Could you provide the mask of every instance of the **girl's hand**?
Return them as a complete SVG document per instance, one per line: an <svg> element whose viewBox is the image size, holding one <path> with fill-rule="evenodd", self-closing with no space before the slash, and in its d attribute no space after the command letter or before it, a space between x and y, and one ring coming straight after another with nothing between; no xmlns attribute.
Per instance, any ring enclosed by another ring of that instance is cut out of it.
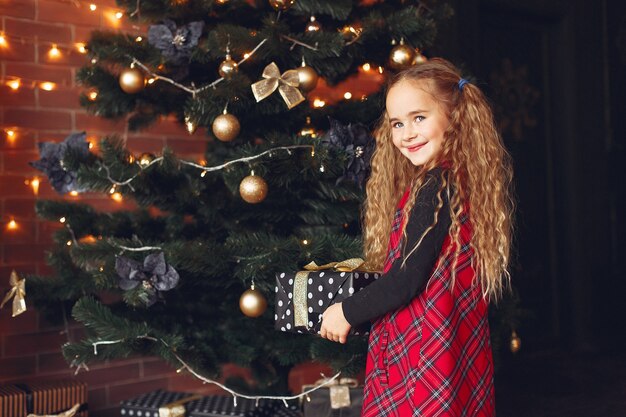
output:
<svg viewBox="0 0 626 417"><path fill-rule="evenodd" d="M329 340L345 344L347 336L351 328L351 326L345 318L342 308L342 303L336 303L327 308L323 314L320 336Z"/></svg>

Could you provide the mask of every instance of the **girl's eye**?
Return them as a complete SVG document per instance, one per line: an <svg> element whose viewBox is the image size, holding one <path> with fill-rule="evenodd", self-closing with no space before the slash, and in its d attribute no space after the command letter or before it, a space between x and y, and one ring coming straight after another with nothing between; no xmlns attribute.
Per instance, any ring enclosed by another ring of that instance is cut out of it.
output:
<svg viewBox="0 0 626 417"><path fill-rule="evenodd" d="M415 117L415 120L419 122L423 121L426 118L423 116L419 115Z"/></svg>
<svg viewBox="0 0 626 417"><path fill-rule="evenodd" d="M392 124L392 127L395 128L399 128L403 126L404 125L400 122L396 122Z"/></svg>

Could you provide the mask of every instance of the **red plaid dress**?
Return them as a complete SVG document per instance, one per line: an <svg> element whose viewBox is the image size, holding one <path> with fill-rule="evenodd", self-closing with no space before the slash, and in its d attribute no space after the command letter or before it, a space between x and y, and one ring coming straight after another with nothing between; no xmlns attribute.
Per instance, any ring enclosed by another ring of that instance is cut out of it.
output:
<svg viewBox="0 0 626 417"><path fill-rule="evenodd" d="M475 275L470 263L473 252L469 245L471 234L470 222L465 214L462 219L460 242L462 246L456 269L456 281L452 293L449 289L454 249L433 272L425 290L417 296L406 306L398 310L388 313L375 321L370 334L362 413L362 417L396 416L443 417L495 417L493 378L493 367L487 313L487 303L483 300L479 286L472 286ZM401 200L394 220L384 272L389 270L394 260L401 256L400 246L404 220L401 212L409 196L408 190ZM444 242L441 255L453 244L449 235Z"/></svg>

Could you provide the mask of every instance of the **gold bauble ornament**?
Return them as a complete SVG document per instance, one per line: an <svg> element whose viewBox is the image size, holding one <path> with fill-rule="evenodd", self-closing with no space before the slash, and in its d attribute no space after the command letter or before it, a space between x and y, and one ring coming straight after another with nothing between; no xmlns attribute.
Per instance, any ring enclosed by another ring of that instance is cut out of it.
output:
<svg viewBox="0 0 626 417"><path fill-rule="evenodd" d="M317 136L317 132L314 127L311 123L311 117L307 116L305 125L301 130L299 133L300 136L308 136L312 138L316 138Z"/></svg>
<svg viewBox="0 0 626 417"><path fill-rule="evenodd" d="M138 159L137 160L140 166L144 167L150 164L155 158L154 154L148 153L142 153Z"/></svg>
<svg viewBox="0 0 626 417"><path fill-rule="evenodd" d="M397 70L406 68L412 65L414 59L416 54L415 50L402 42L398 45L397 45L391 50L389 58L389 64L392 68Z"/></svg>
<svg viewBox="0 0 626 417"><path fill-rule="evenodd" d="M220 76L228 79L229 78L238 71L238 65L236 61L234 61L229 53L227 53L225 59L219 66L218 73L219 71Z"/></svg>
<svg viewBox="0 0 626 417"><path fill-rule="evenodd" d="M419 49L415 49L415 56L412 62L412 65L415 65L427 62L428 60L420 51Z"/></svg>
<svg viewBox="0 0 626 417"><path fill-rule="evenodd" d="M350 43L355 41L360 35L362 31L362 29L358 27L356 27L352 25L347 25L340 29L339 30L345 42Z"/></svg>
<svg viewBox="0 0 626 417"><path fill-rule="evenodd" d="M295 0L269 0L269 3L275 10L280 11L285 11L291 8L295 2Z"/></svg>
<svg viewBox="0 0 626 417"><path fill-rule="evenodd" d="M312 90L316 87L319 77L315 70L309 66L305 64L300 67L297 70L299 80L299 84L298 88L304 92L308 92Z"/></svg>
<svg viewBox="0 0 626 417"><path fill-rule="evenodd" d="M119 79L119 85L123 91L129 94L134 94L140 91L144 88L146 82L145 78L143 74L139 69L135 68L128 68L123 70L120 74Z"/></svg>
<svg viewBox="0 0 626 417"><path fill-rule="evenodd" d="M240 131L240 123L236 116L225 112L214 119L212 126L213 133L219 141L227 142L231 141L237 137Z"/></svg>
<svg viewBox="0 0 626 417"><path fill-rule="evenodd" d="M309 23L307 24L306 31L311 32L316 32L320 30L322 28L321 27L320 23L316 20L315 16L311 16L310 19Z"/></svg>
<svg viewBox="0 0 626 417"><path fill-rule="evenodd" d="M243 200L251 204L255 204L261 202L266 198L268 190L268 185L262 177L254 175L253 173L246 177L241 181L239 189L240 194Z"/></svg>
<svg viewBox="0 0 626 417"><path fill-rule="evenodd" d="M240 308L243 314L248 317L255 318L261 316L265 311L267 307L267 302L263 294L259 291L255 289L254 285L252 285L251 288L244 291L240 298L239 303Z"/></svg>
<svg viewBox="0 0 626 417"><path fill-rule="evenodd" d="M521 348L521 340L517 334L516 331L513 331L511 336L510 343L510 349L512 353L517 353Z"/></svg>

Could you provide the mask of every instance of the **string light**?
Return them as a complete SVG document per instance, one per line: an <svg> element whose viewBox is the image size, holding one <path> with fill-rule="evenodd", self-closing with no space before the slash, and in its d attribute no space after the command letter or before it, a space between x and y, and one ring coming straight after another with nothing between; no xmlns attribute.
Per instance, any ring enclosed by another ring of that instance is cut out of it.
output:
<svg viewBox="0 0 626 417"><path fill-rule="evenodd" d="M112 194L116 193L116 188L114 184L109 191L110 194Z"/></svg>
<svg viewBox="0 0 626 417"><path fill-rule="evenodd" d="M72 244L73 243L69 240L66 242L66 246L71 246Z"/></svg>
<svg viewBox="0 0 626 417"><path fill-rule="evenodd" d="M8 45L8 41L7 43L6 37L3 31L1 34L0 32L0 47L7 47Z"/></svg>
<svg viewBox="0 0 626 417"><path fill-rule="evenodd" d="M144 39L140 36L137 36L135 39L136 42L140 42Z"/></svg>
<svg viewBox="0 0 626 417"><path fill-rule="evenodd" d="M43 82L39 84L39 87L43 90L47 91L51 91L55 89L56 86L55 83L51 82Z"/></svg>
<svg viewBox="0 0 626 417"><path fill-rule="evenodd" d="M120 203L123 201L123 197L121 193L117 192L116 192L111 195L111 197L112 199L117 202Z"/></svg>
<svg viewBox="0 0 626 417"><path fill-rule="evenodd" d="M66 218L65 217L61 217L59 220L60 223L64 223L66 222Z"/></svg>
<svg viewBox="0 0 626 417"><path fill-rule="evenodd" d="M91 11L95 11L97 8L97 6L96 5L92 3L93 4L90 4L89 8Z"/></svg>
<svg viewBox="0 0 626 417"><path fill-rule="evenodd" d="M11 219L7 224L7 226L6 226L8 230L17 230L18 228L19 227L17 222L13 219Z"/></svg>
<svg viewBox="0 0 626 417"><path fill-rule="evenodd" d="M48 56L53 59L56 59L60 57L61 55L61 53L56 44L53 44L51 48L48 52Z"/></svg>
<svg viewBox="0 0 626 417"><path fill-rule="evenodd" d="M317 108L321 108L325 106L326 102L324 100L317 98L315 100L314 98L313 106Z"/></svg>
<svg viewBox="0 0 626 417"><path fill-rule="evenodd" d="M75 197L76 197L80 194L77 191L73 190L69 192L70 196Z"/></svg>
<svg viewBox="0 0 626 417"><path fill-rule="evenodd" d="M309 241L307 239L303 239L305 240L302 240L302 244L307 245L309 244Z"/></svg>
<svg viewBox="0 0 626 417"><path fill-rule="evenodd" d="M371 66L370 63L366 63L362 65L363 70L365 71L369 71L371 70Z"/></svg>
<svg viewBox="0 0 626 417"><path fill-rule="evenodd" d="M39 178L35 177L33 179L29 180L25 180L24 183L32 188L34 195L37 195L39 190L40 182Z"/></svg>
<svg viewBox="0 0 626 417"><path fill-rule="evenodd" d="M15 139L16 135L16 132L14 130L8 129L10 130L6 130L5 132L8 139L11 140Z"/></svg>
<svg viewBox="0 0 626 417"><path fill-rule="evenodd" d="M87 53L87 49L85 43L76 43L76 48L80 54L85 54Z"/></svg>
<svg viewBox="0 0 626 417"><path fill-rule="evenodd" d="M121 19L123 16L123 12L119 11L115 13L115 17L118 19Z"/></svg>
<svg viewBox="0 0 626 417"><path fill-rule="evenodd" d="M347 92L345 93L344 94L344 99L348 100L352 98L352 94L351 92Z"/></svg>
<svg viewBox="0 0 626 417"><path fill-rule="evenodd" d="M384 70L385 69L381 66L378 67L378 72L381 74L383 74Z"/></svg>
<svg viewBox="0 0 626 417"><path fill-rule="evenodd" d="M21 84L21 83L20 79L15 79L7 82L7 86L13 90L18 90Z"/></svg>
<svg viewBox="0 0 626 417"><path fill-rule="evenodd" d="M98 95L98 91L94 89L92 89L88 91L87 96L90 101L94 101L96 100ZM91 141L90 143L90 149L91 147Z"/></svg>

